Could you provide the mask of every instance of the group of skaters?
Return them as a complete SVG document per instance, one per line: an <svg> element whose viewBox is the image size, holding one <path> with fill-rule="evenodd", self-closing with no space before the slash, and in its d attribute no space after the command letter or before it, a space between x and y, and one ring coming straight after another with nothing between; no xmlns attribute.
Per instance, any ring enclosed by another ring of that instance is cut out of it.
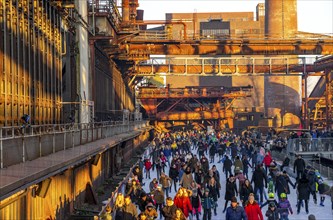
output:
<svg viewBox="0 0 333 220"><path fill-rule="evenodd" d="M310 195L314 196L313 200L317 205L317 191L320 196L320 205L324 207L325 195L330 195L333 210L333 187L328 186L318 172L307 165L300 155L293 164L293 170L297 177L294 183L286 171L289 166L290 160L287 156L280 167L272 157L270 152L264 148L265 144L259 134L248 131L240 135L236 135L231 132L208 133L204 131L191 130L171 133L162 133L149 144L147 153L133 170L132 178L128 181L124 193L119 193L114 204L112 216L117 220L150 220L155 219L176 220L199 219L208 220L212 219L212 215L226 215L218 219L235 220L288 220L288 216L294 213L292 205L288 199L292 187L297 189L297 198L296 211L298 215L304 206L305 213L309 214L309 206ZM215 163L222 163L222 171L217 170ZM142 186L149 182L149 192L145 191ZM157 178L151 178L150 172L156 170ZM217 207L223 205L223 213L217 213ZM226 181L221 181L221 172L225 173ZM219 199L222 194L224 190L224 204ZM176 194L173 198L169 195L173 190ZM143 178L147 179L144 184Z"/></svg>

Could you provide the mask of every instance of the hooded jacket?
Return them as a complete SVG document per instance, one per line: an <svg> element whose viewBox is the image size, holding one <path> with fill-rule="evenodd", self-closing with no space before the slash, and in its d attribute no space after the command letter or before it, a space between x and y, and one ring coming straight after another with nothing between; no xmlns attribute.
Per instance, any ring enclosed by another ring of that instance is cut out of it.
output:
<svg viewBox="0 0 333 220"><path fill-rule="evenodd" d="M258 204L258 202L257 204L255 200L251 205L251 203L247 203L246 208L245 206L245 211L247 215L248 219L249 220L264 220L261 210Z"/></svg>

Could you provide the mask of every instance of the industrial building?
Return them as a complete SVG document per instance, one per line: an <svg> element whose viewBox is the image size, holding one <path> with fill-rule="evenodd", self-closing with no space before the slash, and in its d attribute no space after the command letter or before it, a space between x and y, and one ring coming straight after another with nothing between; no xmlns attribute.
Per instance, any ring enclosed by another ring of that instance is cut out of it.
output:
<svg viewBox="0 0 333 220"><path fill-rule="evenodd" d="M178 126L204 128L210 126L217 130L227 129L237 132L250 127L269 129L306 128L333 129L332 95L333 91L333 37L329 35L299 32L297 28L297 0L267 0L257 5L255 12L167 13L164 20L144 20L144 10L138 10L139 0L65 0L0 0L0 92L0 219L60 219L75 218L77 214L87 210L86 203L95 204L95 216L106 207L96 200L96 194L102 194L104 188L120 184L111 195L103 195L111 201L128 176L124 179L115 175L123 168L127 168L141 156L142 150L154 136L154 132L166 132ZM309 96L308 79L314 76L321 77ZM165 83L152 84L154 76L165 78ZM315 62L307 62L305 55L319 56ZM149 25L159 25L150 30Z"/></svg>

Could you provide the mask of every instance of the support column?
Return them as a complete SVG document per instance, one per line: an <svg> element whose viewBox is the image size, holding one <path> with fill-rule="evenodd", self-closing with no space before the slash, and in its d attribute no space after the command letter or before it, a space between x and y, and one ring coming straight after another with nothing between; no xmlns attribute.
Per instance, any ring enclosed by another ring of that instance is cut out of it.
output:
<svg viewBox="0 0 333 220"><path fill-rule="evenodd" d="M90 118L89 113L88 100L91 100L90 94L89 65L89 52L88 35L88 31L81 25L77 25L77 42L79 50L79 54L77 60L78 72L77 76L78 86L77 90L81 100L80 110L79 123L88 123ZM87 5L87 1L75 0L75 6L78 12L84 20L88 23Z"/></svg>

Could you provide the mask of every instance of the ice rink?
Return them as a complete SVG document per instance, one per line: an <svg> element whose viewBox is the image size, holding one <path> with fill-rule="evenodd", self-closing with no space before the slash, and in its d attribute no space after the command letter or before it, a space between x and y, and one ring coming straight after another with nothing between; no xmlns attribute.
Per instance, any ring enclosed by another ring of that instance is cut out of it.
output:
<svg viewBox="0 0 333 220"><path fill-rule="evenodd" d="M292 206L293 211L293 215L289 215L289 220L308 220L308 215L312 214L315 215L317 220L333 220L333 214L331 208L331 198L327 195L324 203L324 207L320 206L319 203L315 204L314 203L312 195L310 195L309 206L309 214L306 214L304 206L303 208L302 206L300 212L301 213L297 214L297 209L296 205L297 203L297 199L296 190L290 187L291 192L288 198ZM215 164L220 174L221 187L220 193L221 195L218 201L217 215L215 217L212 210L212 220L221 220L226 219L225 214L226 213L222 213L225 203L224 197L225 193L225 184L226 182L225 175L222 171L222 163L217 163L218 159L218 156L215 157L215 163L214 163L210 163L210 168ZM144 177L143 181L145 184L143 187L146 192L149 193L149 184L152 179L157 177L156 168L153 172L151 169L151 179L145 179L145 173L143 170L143 177ZM262 212L265 219L266 219L265 213L269 206L262 207ZM173 186L170 195L174 199L175 194ZM249 168L249 178L251 181L252 175L252 170L253 169ZM168 176L169 172L169 165L165 168L165 172ZM332 181L325 181L331 186L332 186ZM291 181L295 184L295 179L291 177ZM319 202L320 197L318 192L317 195L317 199ZM179 187L179 181L178 183L177 190ZM202 215L201 213L200 219L202 219ZM237 197L238 202L240 197ZM197 153L193 151L194 155ZM266 193L267 195L267 189L265 189ZM228 205L230 207L230 201ZM206 155L207 159L209 157Z"/></svg>

